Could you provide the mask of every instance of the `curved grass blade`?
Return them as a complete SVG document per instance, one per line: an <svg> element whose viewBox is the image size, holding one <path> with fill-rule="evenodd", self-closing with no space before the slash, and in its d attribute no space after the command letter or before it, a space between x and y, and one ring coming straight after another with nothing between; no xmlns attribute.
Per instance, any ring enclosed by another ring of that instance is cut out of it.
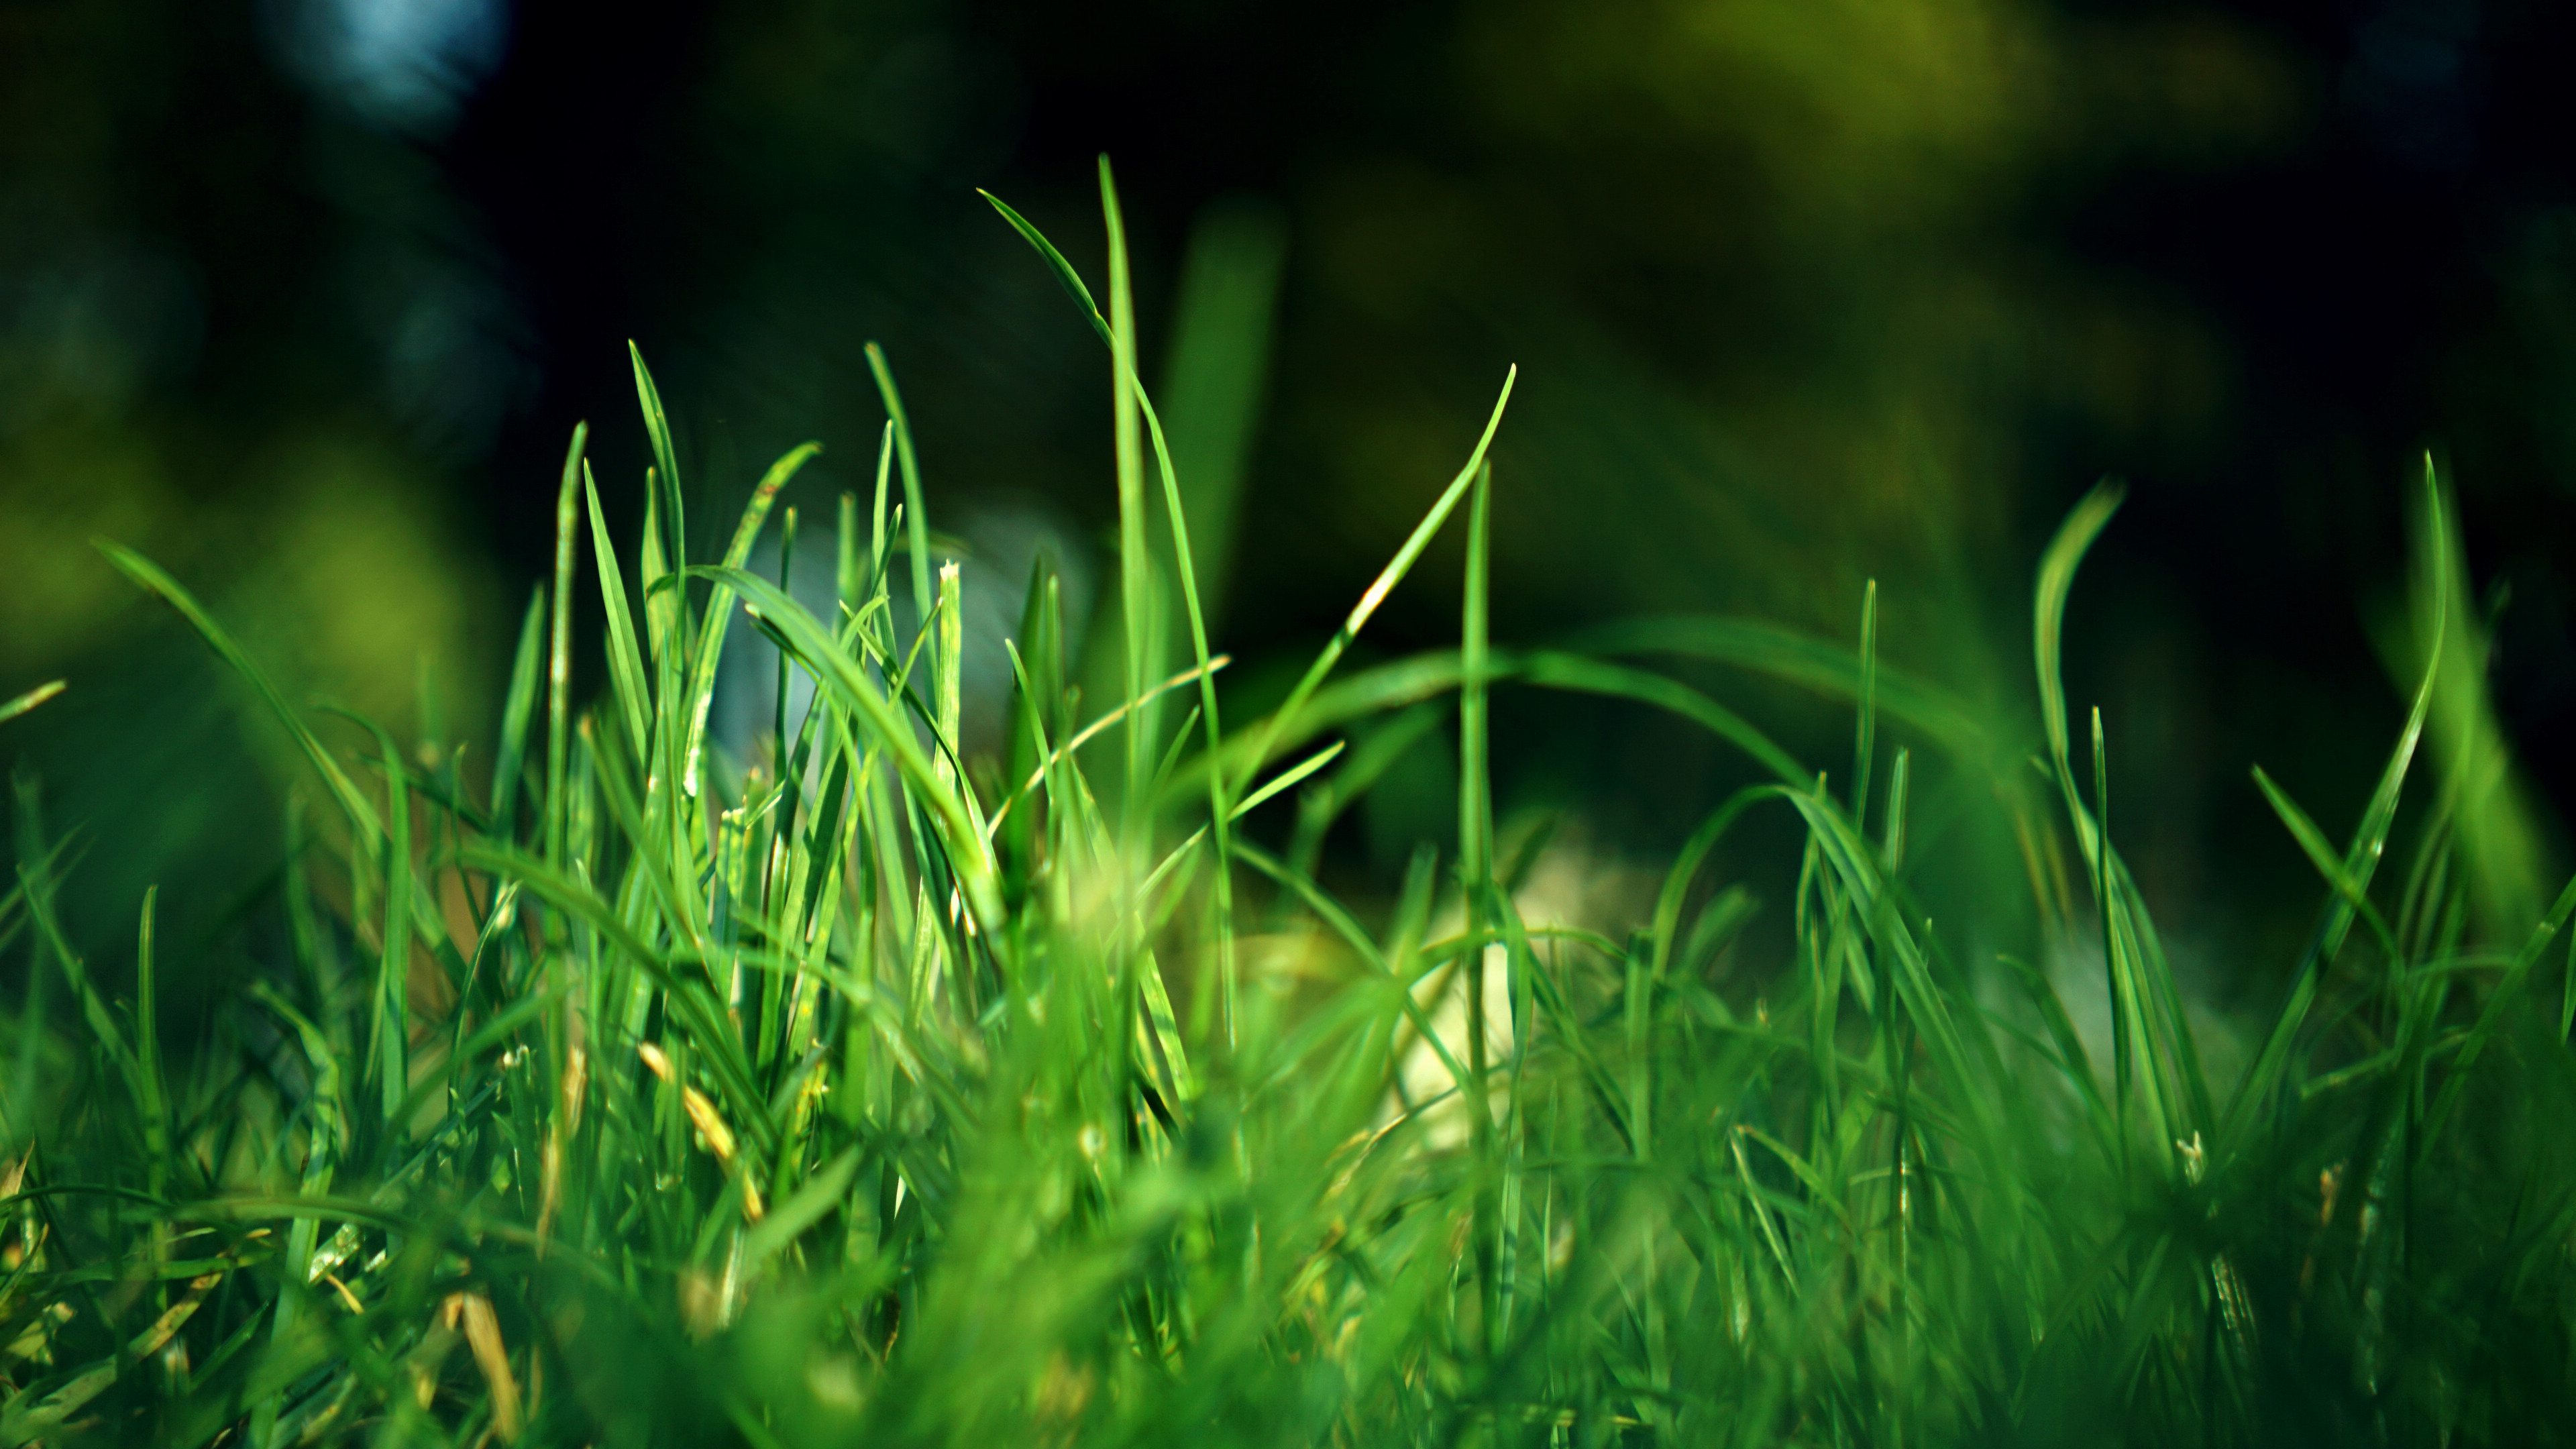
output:
<svg viewBox="0 0 2576 1449"><path fill-rule="evenodd" d="M2034 591L2034 647L2044 735L2051 762L2088 868L2092 867L2097 847L2094 822L2082 802L2070 762L2069 730L2061 667L2065 605L2077 570L2087 551L2124 500L2126 485L2108 478L2094 487L2071 511L2043 555Z"/></svg>
<svg viewBox="0 0 2576 1449"><path fill-rule="evenodd" d="M700 763L717 668L734 599L734 591L720 580L709 602L691 664L685 699L688 720L683 761L682 791L694 799L699 793ZM806 442L774 461L754 490L722 559L722 567L730 572L743 569L778 493L822 447L818 442ZM916 569L927 566L917 555Z"/></svg>
<svg viewBox="0 0 2576 1449"><path fill-rule="evenodd" d="M1851 649L1790 627L1761 620L1720 617L1673 616L1612 623L1561 636L1550 646L1563 652L1599 655L1668 654L1757 671L1835 698L1857 701L1861 694L1860 672ZM1874 667L1876 703L1881 711L1914 727L1956 754L1976 758L1997 758L2003 751L1987 725L1963 698L1880 660Z"/></svg>
<svg viewBox="0 0 2576 1449"><path fill-rule="evenodd" d="M93 539L93 543L120 573L177 611L224 661L243 677L274 713L360 835L376 842L384 838L384 826L373 808L269 678L185 588L145 557L106 538Z"/></svg>
<svg viewBox="0 0 2576 1449"><path fill-rule="evenodd" d="M904 405L889 363L879 345L872 341L865 345L864 353L888 415L889 433L900 468L904 500L899 515L906 525L917 627L927 630L933 605L927 513L915 444ZM885 477L882 457L880 461L878 496L883 499ZM878 566L882 569L882 549Z"/></svg>

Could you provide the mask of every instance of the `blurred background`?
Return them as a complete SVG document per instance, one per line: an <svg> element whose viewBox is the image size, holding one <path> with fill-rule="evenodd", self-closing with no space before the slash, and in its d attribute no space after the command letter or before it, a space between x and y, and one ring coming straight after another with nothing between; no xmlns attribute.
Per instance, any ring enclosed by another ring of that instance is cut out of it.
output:
<svg viewBox="0 0 2576 1449"><path fill-rule="evenodd" d="M882 411L861 348L883 344L918 427L933 523L985 558L998 602L1041 546L1096 579L1113 510L1105 358L1047 274L974 192L989 187L1102 276L1094 157L1115 158L1134 242L1147 376L1189 421L1202 475L1242 480L1224 545L1224 623L1241 699L1329 632L1469 448L1509 363L1523 372L1496 454L1497 639L1520 643L1639 613L1753 614L1853 639L1864 579L1880 581L1882 650L2028 733L2030 571L2048 532L2099 475L2125 475L2133 493L2076 591L2069 697L2104 709L2121 834L2170 930L2286 962L2315 892L2245 773L2259 761L2336 834L2349 828L2403 712L2380 639L2401 607L2408 491L2428 447L2458 481L2475 585L2499 614L2491 678L2528 773L2555 810L2575 804L2576 320L2576 10L2538 0L1554 0L1119 0L1076 6L941 0L641 0L611 9L498 0L0 0L0 696L63 675L71 692L0 734L0 754L42 780L48 828L87 832L74 912L122 934L145 882L207 931L278 864L274 745L196 643L109 572L85 541L102 532L150 553L217 606L296 693L361 709L425 749L488 744L519 614L551 555L551 499L568 431L585 418L614 522L633 536L645 457L624 342L639 342L673 411L700 546L774 455L809 437L827 450L790 491L811 530L872 475ZM1506 807L1566 807L1606 857L1652 859L1749 770L1683 727L1626 709L1510 695L1497 718ZM1333 843L1335 869L1365 887L1454 822L1452 769L1435 730ZM1848 767L1848 713L1720 672L1705 681L1822 767ZM1371 628L1370 658L1454 641L1459 563L1452 538ZM2212 978L2252 990L2272 977L2222 958Z"/></svg>

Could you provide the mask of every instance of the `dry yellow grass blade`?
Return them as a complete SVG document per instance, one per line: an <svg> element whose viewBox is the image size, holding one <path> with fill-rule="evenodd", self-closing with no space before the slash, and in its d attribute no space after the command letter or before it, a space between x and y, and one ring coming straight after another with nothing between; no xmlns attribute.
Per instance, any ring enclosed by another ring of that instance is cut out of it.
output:
<svg viewBox="0 0 2576 1449"><path fill-rule="evenodd" d="M666 1083L681 1085L682 1104L704 1146L727 1170L737 1172L742 1188L745 1220L757 1224L765 1215L764 1201L748 1169L737 1161L737 1139L711 1100L695 1086L676 1083L669 1057L655 1044L647 1042L637 1044L638 1055L655 1075Z"/></svg>
<svg viewBox="0 0 2576 1449"><path fill-rule="evenodd" d="M495 1427L505 1441L516 1442L523 1428L520 1394L489 1298L480 1292L459 1295L462 1325L467 1342L492 1396Z"/></svg>
<svg viewBox="0 0 2576 1449"><path fill-rule="evenodd" d="M710 1099L693 1086L684 1086L682 1090L683 1106L708 1150L728 1167L732 1166L736 1153L736 1140Z"/></svg>

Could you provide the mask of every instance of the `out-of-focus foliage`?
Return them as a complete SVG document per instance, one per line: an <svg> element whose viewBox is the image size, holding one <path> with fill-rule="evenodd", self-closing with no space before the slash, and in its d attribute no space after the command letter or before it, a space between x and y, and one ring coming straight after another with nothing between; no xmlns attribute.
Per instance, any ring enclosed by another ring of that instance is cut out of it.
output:
<svg viewBox="0 0 2576 1449"><path fill-rule="evenodd" d="M489 716L495 640L548 562L542 498L570 423L623 409L625 338L661 360L693 488L729 509L769 457L810 434L828 449L790 498L821 518L835 489L868 486L881 411L861 347L876 338L906 379L956 541L1000 572L1044 538L1078 576L1104 542L1099 364L971 192L1004 189L1088 266L1101 254L1087 189L1096 152L1115 152L1132 186L1144 372L1187 389L1183 273L1225 217L1275 217L1284 257L1263 386L1243 411L1244 492L1220 629L1255 694L1280 647L1320 636L1409 517L1504 362L1523 365L1517 427L1498 456L1497 619L1505 632L1652 610L1755 612L1843 632L1864 576L1886 588L1890 654L2010 705L2017 584L1977 562L2031 548L2077 491L2107 471L2135 481L2130 530L2079 617L2078 699L2100 700L2159 789L2136 806L2136 859L2186 935L2253 910L2300 862L2253 846L2264 817L2239 765L2295 752L2330 805L2391 727L2385 666L2351 603L2399 574L2398 484L2428 442L2460 459L2473 575L2514 594L2494 628L2502 737L2536 739L2576 718L2567 572L2576 490L2561 384L2576 375L2566 89L2552 73L2569 21L2537 0L2374 0L2343 7L2052 0L1676 0L1626 5L1139 0L1075 7L963 0L656 0L618 13L490 0L0 1L0 691L62 673L76 686L19 749L120 727L147 698L203 716L202 751L239 752L197 666L76 545L104 529L172 560L282 639L293 684L415 728L423 656L452 720ZM1674 838L1740 767L1693 742L1568 707L1533 711L1498 743L1507 792L1583 806L1638 846ZM1434 742L1398 763L1379 811L1332 843L1391 889L1409 836L1446 813L1447 771ZM313 539L347 527L385 602L316 618ZM613 527L633 537L643 452L615 436L598 453ZM136 831L138 792L55 778L69 817ZM1419 644L1446 626L1398 600L1387 637ZM1688 789L1638 791L1637 759L1678 770ZM2576 799L2576 773L2540 762L2549 795Z"/></svg>

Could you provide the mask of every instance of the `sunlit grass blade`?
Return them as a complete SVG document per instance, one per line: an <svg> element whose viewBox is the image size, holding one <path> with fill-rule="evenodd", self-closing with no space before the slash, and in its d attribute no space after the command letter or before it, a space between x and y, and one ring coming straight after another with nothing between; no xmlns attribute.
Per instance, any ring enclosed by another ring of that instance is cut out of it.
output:
<svg viewBox="0 0 2576 1449"><path fill-rule="evenodd" d="M62 693L68 686L65 680L54 680L41 685L0 704L0 722L5 722L24 714Z"/></svg>
<svg viewBox="0 0 2576 1449"><path fill-rule="evenodd" d="M732 610L734 592L719 580L709 601L699 640L692 654L686 694L687 730L682 779L683 792L694 798L699 792L700 761L717 668ZM820 444L809 442L794 448L773 463L755 488L721 559L725 570L742 570L780 490L821 450Z"/></svg>
<svg viewBox="0 0 2576 1449"><path fill-rule="evenodd" d="M1247 778L1258 770L1280 743L1279 734L1299 719L1302 709L1379 606L1405 576L1483 468L1485 457L1508 404L1518 374L1515 366L1508 373L1493 410L1466 463L1350 611L1342 626L1324 647L1279 708L1263 724L1241 773Z"/></svg>
<svg viewBox="0 0 2576 1449"><path fill-rule="evenodd" d="M879 346L872 341L865 346L865 355L887 413L889 435L900 469L903 497L901 516L908 530L907 549L909 556L916 627L926 628L932 606L931 567L927 512L913 432L888 360ZM885 472L881 458L879 473L879 516L883 515ZM879 558L885 553L880 533Z"/></svg>
<svg viewBox="0 0 2576 1449"><path fill-rule="evenodd" d="M639 403L657 473L674 509L665 521L674 557L685 555L687 535L684 516L678 511L682 501L681 478L668 416L655 381L642 357L640 349L630 338L628 348Z"/></svg>
<svg viewBox="0 0 2576 1449"><path fill-rule="evenodd" d="M1232 814L1237 819L1280 793L1289 789L1332 762L1344 749L1346 742L1338 741L1284 771L1255 790L1234 806Z"/></svg>

